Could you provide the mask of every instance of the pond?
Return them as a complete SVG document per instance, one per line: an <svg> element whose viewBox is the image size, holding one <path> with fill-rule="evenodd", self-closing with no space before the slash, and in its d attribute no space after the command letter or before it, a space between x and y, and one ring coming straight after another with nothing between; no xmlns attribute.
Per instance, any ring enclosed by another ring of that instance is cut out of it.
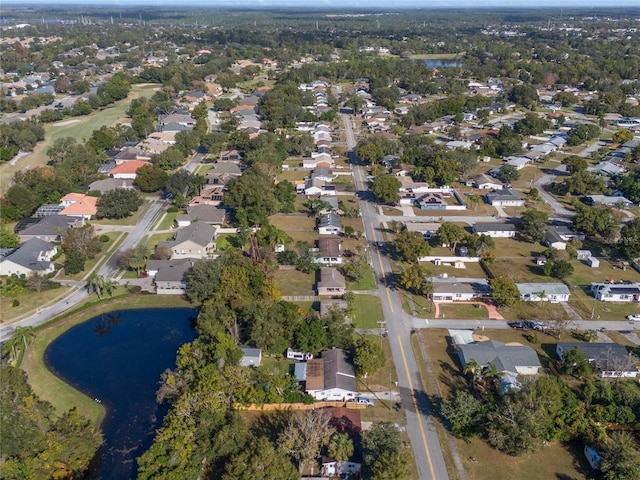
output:
<svg viewBox="0 0 640 480"><path fill-rule="evenodd" d="M98 316L70 329L50 344L45 353L45 361L49 369L68 383L105 406L106 416L101 427L104 435L104 444L95 460L95 469L91 479L135 479L137 472L136 459L151 446L156 431L161 425L166 409L156 403L155 394L159 386L160 376L166 369L175 367L176 352L181 345L194 339L196 334L193 328L193 320L197 312L193 309L170 309L125 310Z"/></svg>

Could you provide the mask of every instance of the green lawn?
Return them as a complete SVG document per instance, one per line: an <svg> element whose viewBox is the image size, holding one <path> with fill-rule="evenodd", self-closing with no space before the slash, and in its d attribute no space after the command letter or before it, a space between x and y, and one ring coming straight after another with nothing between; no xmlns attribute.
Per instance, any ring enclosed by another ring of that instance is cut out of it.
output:
<svg viewBox="0 0 640 480"><path fill-rule="evenodd" d="M145 237L144 242L147 247L152 251L154 250L159 241L163 241L172 240L174 235L173 233L158 233Z"/></svg>
<svg viewBox="0 0 640 480"><path fill-rule="evenodd" d="M11 298L0 296L0 323L6 323L32 312L54 300L58 297L62 297L68 292L70 287L62 286L61 288L43 291L39 293L31 292ZM19 306L12 307L14 299L20 302Z"/></svg>
<svg viewBox="0 0 640 480"><path fill-rule="evenodd" d="M154 230L168 230L174 225L175 219L178 215L183 212L167 212L162 218L161 222L157 226Z"/></svg>
<svg viewBox="0 0 640 480"><path fill-rule="evenodd" d="M316 272L308 274L295 270L278 270L274 273L274 277L281 291L282 295L289 296L312 296L316 294L315 288L316 280Z"/></svg>
<svg viewBox="0 0 640 480"><path fill-rule="evenodd" d="M447 317L445 318L468 319L489 319L487 309L477 304L468 304L454 303L452 304L439 304L439 312Z"/></svg>
<svg viewBox="0 0 640 480"><path fill-rule="evenodd" d="M376 322L384 320L380 299L376 296L372 295L355 295L352 318L355 327L361 329L365 329L380 328L380 324Z"/></svg>
<svg viewBox="0 0 640 480"><path fill-rule="evenodd" d="M366 272L362 279L357 283L351 282L347 282L347 290L353 290L357 291L368 290L376 290L376 283L374 274L371 268L367 267Z"/></svg>

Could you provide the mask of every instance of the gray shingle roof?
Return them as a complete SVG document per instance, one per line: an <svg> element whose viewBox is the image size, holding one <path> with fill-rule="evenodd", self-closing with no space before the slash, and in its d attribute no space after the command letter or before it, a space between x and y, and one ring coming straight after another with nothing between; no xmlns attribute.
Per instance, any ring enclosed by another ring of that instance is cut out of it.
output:
<svg viewBox="0 0 640 480"><path fill-rule="evenodd" d="M209 244L213 240L215 239L217 228L204 222L197 222L177 231L173 241L165 242L159 242L158 245L162 245L164 247L171 247L187 241L191 241L203 247Z"/></svg>
<svg viewBox="0 0 640 480"><path fill-rule="evenodd" d="M12 253L6 256L4 260L12 262L35 271L41 271L46 270L50 267L51 263L50 261L40 260L41 255L52 250L57 247L50 243L37 238L32 238L21 245Z"/></svg>
<svg viewBox="0 0 640 480"><path fill-rule="evenodd" d="M517 372L516 367L540 367L541 365L535 350L527 346L506 346L504 343L494 340L487 341L468 344L458 346L459 354L464 365L473 359L480 365L486 365L489 363L493 363L499 371Z"/></svg>
<svg viewBox="0 0 640 480"><path fill-rule="evenodd" d="M334 349L322 352L322 357L324 368L324 389L326 390L334 388L338 388L350 391L357 392L357 384L353 365L350 353L348 351L340 349Z"/></svg>
<svg viewBox="0 0 640 480"><path fill-rule="evenodd" d="M36 236L40 235L44 236L59 235L71 226L75 225L83 222L79 218L66 215L57 215L44 218L37 223L26 228L19 233L22 236Z"/></svg>

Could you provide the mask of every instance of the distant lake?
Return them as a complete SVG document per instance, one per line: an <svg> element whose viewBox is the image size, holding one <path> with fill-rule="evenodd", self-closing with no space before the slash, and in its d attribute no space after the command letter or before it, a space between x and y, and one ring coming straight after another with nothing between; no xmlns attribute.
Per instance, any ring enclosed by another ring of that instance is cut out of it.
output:
<svg viewBox="0 0 640 480"><path fill-rule="evenodd" d="M427 67L432 69L436 68L453 67L463 67L463 62L459 60L434 59L433 59L427 59L423 60L414 60L415 64L422 61Z"/></svg>
<svg viewBox="0 0 640 480"><path fill-rule="evenodd" d="M137 472L136 458L146 451L151 445L157 429L161 426L166 410L156 403L155 394L158 388L161 373L168 368L175 368L176 351L182 345L193 340L196 336L192 321L197 312L193 309L182 308L178 309L153 309L117 311L93 318L70 329L50 344L45 353L45 362L53 372L68 383L92 398L97 399L105 406L107 411L102 427L105 442L96 459L96 470L92 479L135 479Z"/></svg>

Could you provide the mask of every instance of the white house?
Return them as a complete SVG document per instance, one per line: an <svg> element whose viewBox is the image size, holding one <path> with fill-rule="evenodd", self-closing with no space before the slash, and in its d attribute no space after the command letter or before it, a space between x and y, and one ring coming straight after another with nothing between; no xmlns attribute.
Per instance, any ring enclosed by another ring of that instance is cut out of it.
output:
<svg viewBox="0 0 640 480"><path fill-rule="evenodd" d="M0 260L0 275L10 275L27 276L33 273L37 273L45 275L55 272L54 263L52 260L58 251L56 246L38 238L32 238L21 245L11 253Z"/></svg>
<svg viewBox="0 0 640 480"><path fill-rule="evenodd" d="M522 301L548 301L552 303L566 302L569 298L570 294L569 288L565 284L557 282L552 283L517 283L515 284L519 291Z"/></svg>
<svg viewBox="0 0 640 480"><path fill-rule="evenodd" d="M336 401L345 401L357 397L357 384L351 355L349 351L341 349L333 349L322 352L321 357L307 361L306 376L306 384L305 388L306 392L317 400Z"/></svg>
<svg viewBox="0 0 640 480"><path fill-rule="evenodd" d="M512 189L501 189L485 194L485 198L488 203L493 206L499 206L503 207L512 206L524 206L525 202L524 198L518 193Z"/></svg>
<svg viewBox="0 0 640 480"><path fill-rule="evenodd" d="M318 230L319 234L324 235L338 235L342 233L342 225L341 220L338 214L334 212L330 212L320 216L318 222Z"/></svg>
<svg viewBox="0 0 640 480"><path fill-rule="evenodd" d="M613 283L594 283L591 284L591 290L595 297L597 299L604 302L640 302L640 282L619 284Z"/></svg>
<svg viewBox="0 0 640 480"><path fill-rule="evenodd" d="M506 223L476 223L472 228L473 232L479 235L486 235L495 238L511 238L515 237L516 229L514 224Z"/></svg>
<svg viewBox="0 0 640 480"><path fill-rule="evenodd" d="M459 280L453 277L446 278L431 278L433 285L433 292L432 297L433 301L449 302L456 301L469 301L480 298L490 293L490 288L486 280L482 278L473 279Z"/></svg>

